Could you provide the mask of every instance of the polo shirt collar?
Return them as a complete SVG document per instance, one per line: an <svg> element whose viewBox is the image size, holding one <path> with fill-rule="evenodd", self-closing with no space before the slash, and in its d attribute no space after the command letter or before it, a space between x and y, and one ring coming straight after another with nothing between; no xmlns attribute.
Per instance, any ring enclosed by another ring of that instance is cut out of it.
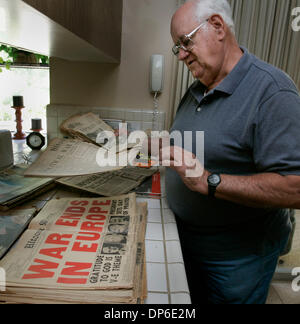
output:
<svg viewBox="0 0 300 324"><path fill-rule="evenodd" d="M241 47L241 48L244 53L240 60L239 61L233 69L225 78L214 90L217 91L229 94L229 95L233 94L236 89L246 75L249 69L252 64L252 57L249 53L247 49L243 47Z"/></svg>
<svg viewBox="0 0 300 324"><path fill-rule="evenodd" d="M241 48L244 53L239 61L233 69L217 87L213 89L213 92L221 92L229 95L233 94L233 93L247 73L253 61L252 55L251 55L246 48L242 47ZM190 91L197 100L200 101L206 88L200 81L193 83Z"/></svg>

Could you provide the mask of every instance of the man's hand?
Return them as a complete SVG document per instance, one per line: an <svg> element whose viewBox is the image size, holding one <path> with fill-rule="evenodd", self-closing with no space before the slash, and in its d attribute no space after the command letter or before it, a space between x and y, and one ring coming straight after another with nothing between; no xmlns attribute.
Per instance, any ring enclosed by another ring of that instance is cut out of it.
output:
<svg viewBox="0 0 300 324"><path fill-rule="evenodd" d="M208 194L207 178L209 174L204 168L200 162L193 153L185 150L180 147L174 146L170 146L168 147L164 147L160 149L160 161L162 166L169 167L173 169L178 173L185 184L190 190L199 192L206 195Z"/></svg>

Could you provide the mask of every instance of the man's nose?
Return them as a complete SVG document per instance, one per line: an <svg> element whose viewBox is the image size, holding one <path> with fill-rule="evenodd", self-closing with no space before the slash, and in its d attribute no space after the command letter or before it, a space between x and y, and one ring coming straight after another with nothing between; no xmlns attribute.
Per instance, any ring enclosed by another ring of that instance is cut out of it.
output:
<svg viewBox="0 0 300 324"><path fill-rule="evenodd" d="M179 51L178 58L180 61L184 61L189 54L189 51L183 50L185 49L180 48Z"/></svg>

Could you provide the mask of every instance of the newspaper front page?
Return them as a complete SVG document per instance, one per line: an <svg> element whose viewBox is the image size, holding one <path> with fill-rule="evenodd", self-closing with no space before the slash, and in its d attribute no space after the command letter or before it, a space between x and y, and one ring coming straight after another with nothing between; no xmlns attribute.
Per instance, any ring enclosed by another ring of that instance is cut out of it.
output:
<svg viewBox="0 0 300 324"><path fill-rule="evenodd" d="M145 227L146 219L136 212L135 194L106 198L83 198L51 200L30 224L28 229L9 253L1 260L0 265L7 273L6 281L8 287L48 288L62 290L74 289L78 290L111 289L133 289L135 285L135 278L137 270L136 264L142 250L143 240L140 236L139 232L145 233Z"/></svg>
<svg viewBox="0 0 300 324"><path fill-rule="evenodd" d="M137 250L134 280L134 285L132 289L107 289L103 290L93 289L57 289L14 286L8 286L5 292L0 293L0 302L29 303L45 303L49 304L56 303L94 303L98 304L102 303L106 304L110 303L117 304L138 304L143 303L147 295L146 265L145 260L145 234L146 224L145 220L147 216L147 203L139 203L137 206L137 212L138 218L142 221L138 222L141 226L137 228L138 239L137 242Z"/></svg>

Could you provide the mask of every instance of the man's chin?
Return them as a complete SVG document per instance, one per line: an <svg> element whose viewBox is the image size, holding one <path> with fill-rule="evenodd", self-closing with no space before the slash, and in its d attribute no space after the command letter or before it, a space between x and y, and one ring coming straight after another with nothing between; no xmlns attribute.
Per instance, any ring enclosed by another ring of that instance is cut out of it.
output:
<svg viewBox="0 0 300 324"><path fill-rule="evenodd" d="M189 70L193 76L194 78L198 79L198 77L199 73L196 73L198 72L192 69L189 69Z"/></svg>
<svg viewBox="0 0 300 324"><path fill-rule="evenodd" d="M196 73L191 72L194 78L198 80L203 84L205 85L206 84L205 79L203 75L203 74L195 72Z"/></svg>
<svg viewBox="0 0 300 324"><path fill-rule="evenodd" d="M191 68L193 69L189 69L194 78L200 80L202 83L204 80L204 75L203 71L198 70L200 69L195 69Z"/></svg>

